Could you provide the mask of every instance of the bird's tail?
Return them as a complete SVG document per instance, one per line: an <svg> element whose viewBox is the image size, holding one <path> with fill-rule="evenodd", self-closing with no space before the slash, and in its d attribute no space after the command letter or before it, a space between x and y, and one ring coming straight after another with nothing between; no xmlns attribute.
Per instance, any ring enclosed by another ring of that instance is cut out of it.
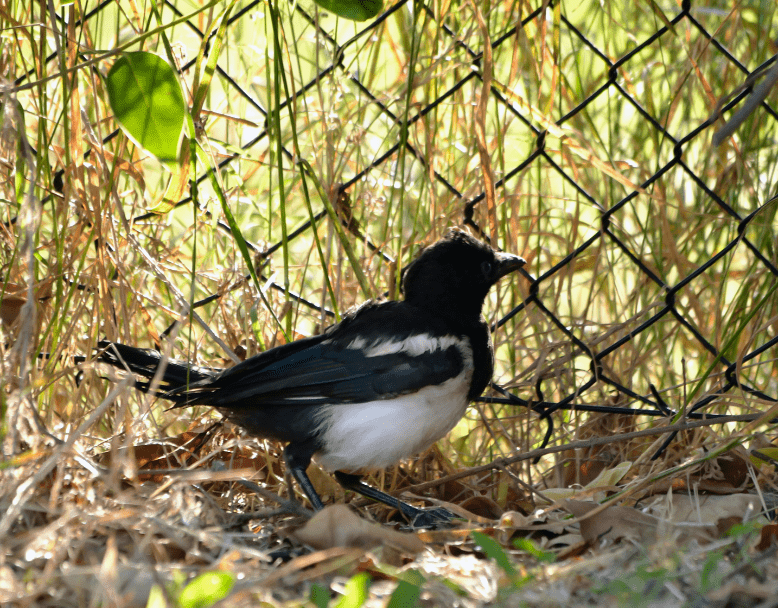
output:
<svg viewBox="0 0 778 608"><path fill-rule="evenodd" d="M152 349L142 349L129 346L120 343L103 340L98 343L100 351L97 356L97 360L123 370L129 371L142 378L135 381L135 387L141 391L165 398L181 404L187 403L191 397L186 390L180 391L195 383L215 377L221 370L198 367L184 362L168 359L161 377L152 391L152 381L163 359L161 353Z"/></svg>

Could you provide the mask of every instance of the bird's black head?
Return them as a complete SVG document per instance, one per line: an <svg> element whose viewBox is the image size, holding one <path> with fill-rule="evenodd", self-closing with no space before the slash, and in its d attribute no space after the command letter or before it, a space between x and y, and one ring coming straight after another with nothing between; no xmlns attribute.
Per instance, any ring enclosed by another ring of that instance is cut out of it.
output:
<svg viewBox="0 0 778 608"><path fill-rule="evenodd" d="M476 321L480 316L482 306L490 288L502 277L522 267L526 262L518 256L498 252L461 230L452 228L444 238L427 248L405 270L403 280L403 290L406 302L419 307L436 311L442 316L459 318L465 321Z"/></svg>

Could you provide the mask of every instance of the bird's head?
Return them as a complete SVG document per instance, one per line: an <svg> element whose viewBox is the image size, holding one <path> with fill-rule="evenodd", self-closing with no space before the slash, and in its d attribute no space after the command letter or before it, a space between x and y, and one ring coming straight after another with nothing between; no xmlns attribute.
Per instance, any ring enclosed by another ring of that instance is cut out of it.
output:
<svg viewBox="0 0 778 608"><path fill-rule="evenodd" d="M479 241L462 230L452 228L445 237L427 248L404 271L402 284L405 301L416 306L437 311L443 316L464 316L465 320L478 319L485 299L491 287L502 277L522 267L526 262L521 257L496 251L487 244Z"/></svg>

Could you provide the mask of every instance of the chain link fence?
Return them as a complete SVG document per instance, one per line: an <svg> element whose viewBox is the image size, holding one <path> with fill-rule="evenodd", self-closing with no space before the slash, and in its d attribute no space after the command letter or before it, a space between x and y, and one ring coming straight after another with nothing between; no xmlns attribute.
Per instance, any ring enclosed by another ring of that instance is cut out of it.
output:
<svg viewBox="0 0 778 608"><path fill-rule="evenodd" d="M684 1L681 5L616 7L607 3L509 2L490 4L404 1L389 5L377 19L361 24L344 23L303 1L276 6L284 44L281 59L273 53L269 6L261 1L238 3L229 20L228 38L215 77L205 132L250 247L264 267L262 278L281 302L288 301L314 324L330 322L335 315L315 268L280 281L277 274L308 259L315 228L332 236L327 213L314 196L311 216L306 210L296 158L307 159L339 209L379 295L399 263L407 263L417 243L433 241L447 224L465 224L497 245L528 258L527 272L488 306L497 326L498 377L482 403L530 408L548 423L545 440L580 423L580 414L562 414L560 410L665 417L684 411L687 417L716 416L733 410L766 412L778 398L778 371L774 356L778 333L778 264L775 234L776 109L768 96L737 133L716 149L711 135L751 92L749 76L774 64L776 47L764 33L777 32L776 8L730 10L724 3ZM84 15L71 23L64 13L29 13L49 30L51 41L68 31L93 33L79 38L82 63L89 60L88 48L107 48L153 27L137 5L109 1L79 7ZM147 168L145 189L123 184L131 225L152 251L155 240L187 240L187 222L230 231L214 206L206 202L193 216L189 197L166 216L148 212L142 197L164 178ZM209 17L201 12L168 31L184 80L190 80ZM40 71L18 60L14 88L29 117L57 121L30 100L42 88ZM106 149L119 156L128 144L95 100L83 99L84 112ZM71 168L62 164L62 152L51 155L53 193L44 200L44 214L76 199ZM216 280L203 280L195 309L213 317L229 290ZM342 308L360 299L337 252L329 259L337 275ZM181 18L192 6L166 1L162 7L163 22ZM87 73L105 67L94 63L79 73L97 95L101 85ZM288 231L284 239L271 224L283 210ZM63 55L56 47L46 59L52 72ZM744 82L748 84L718 108L717 101ZM289 71L285 90L278 65ZM86 163L96 149L84 146ZM69 279L90 286L82 276ZM207 190L205 173L197 181Z"/></svg>

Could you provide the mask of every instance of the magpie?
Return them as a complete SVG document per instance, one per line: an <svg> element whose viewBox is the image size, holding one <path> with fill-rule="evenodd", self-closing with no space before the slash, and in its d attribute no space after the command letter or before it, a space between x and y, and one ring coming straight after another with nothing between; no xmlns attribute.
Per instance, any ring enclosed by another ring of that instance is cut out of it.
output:
<svg viewBox="0 0 778 608"><path fill-rule="evenodd" d="M521 257L496 251L460 229L452 229L439 241L425 249L402 273L403 301L368 301L316 336L301 339L267 350L227 369L209 369L169 359L155 387L151 383L163 359L158 351L131 347L114 342L100 341L98 360L136 374L135 387L174 402L176 407L207 404L254 436L285 442L285 465L317 511L324 506L305 471L313 458L344 487L397 508L418 527L454 516L442 509L420 510L362 482L359 473L387 467L420 452L447 434L463 416L470 401L482 394L493 374L493 350L489 327L481 313L486 296L496 281L526 264Z"/></svg>

